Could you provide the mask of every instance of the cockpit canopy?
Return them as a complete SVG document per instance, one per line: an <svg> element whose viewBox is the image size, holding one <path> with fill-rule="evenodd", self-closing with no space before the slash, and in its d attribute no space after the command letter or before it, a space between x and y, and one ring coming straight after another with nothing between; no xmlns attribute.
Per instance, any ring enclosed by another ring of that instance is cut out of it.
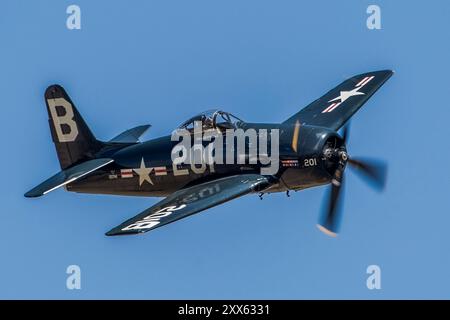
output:
<svg viewBox="0 0 450 320"><path fill-rule="evenodd" d="M230 129L236 129L239 125L243 121L230 113L223 111L215 109L216 110L209 110L201 113L193 117L186 121L177 128L182 129L186 129L190 131L194 129L195 125L199 122L201 122L202 128L203 131L213 129L223 130Z"/></svg>

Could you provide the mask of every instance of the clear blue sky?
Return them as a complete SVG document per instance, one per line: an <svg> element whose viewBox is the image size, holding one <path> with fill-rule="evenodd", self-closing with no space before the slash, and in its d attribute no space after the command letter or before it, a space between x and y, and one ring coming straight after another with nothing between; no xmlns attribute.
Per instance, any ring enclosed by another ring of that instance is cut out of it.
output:
<svg viewBox="0 0 450 320"><path fill-rule="evenodd" d="M0 298L289 298L450 298L450 218L449 201L450 177L447 168L450 111L448 107L450 44L448 40L450 5L448 1L286 1L73 1L2 1L0 13L0 73L2 157L0 261ZM74 194L59 190L38 199L24 199L23 193L59 170L49 131L43 95L45 88L54 82L63 85L99 139L107 139L134 125L152 123L146 139L166 134L191 115L218 106L250 122L277 122L285 119L341 81L355 74L390 67L397 72L353 119L348 151L353 155L380 157L389 162L389 178L386 192L378 195L348 170L341 235L335 239L324 236L316 227L325 188L316 188L293 194L289 199L283 194L269 195L261 202L256 195L244 197L141 236L105 238L104 232L155 203L157 199ZM373 2L381 7L382 30L366 29L366 7ZM75 3L81 7L82 30L66 29L66 6ZM67 265L78 264L82 271L82 290L66 290ZM382 290L367 290L366 268L375 263L382 269Z"/></svg>

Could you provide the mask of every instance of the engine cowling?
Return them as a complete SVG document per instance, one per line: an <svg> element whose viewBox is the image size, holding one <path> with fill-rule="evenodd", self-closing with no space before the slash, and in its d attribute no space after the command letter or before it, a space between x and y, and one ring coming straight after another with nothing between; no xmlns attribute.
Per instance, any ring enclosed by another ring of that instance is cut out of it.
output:
<svg viewBox="0 0 450 320"><path fill-rule="evenodd" d="M296 147L296 154L295 156L298 160L298 166L293 168L289 168L283 172L282 178L288 187L294 189L300 189L323 184L329 183L333 177L334 174L339 167L341 157L345 157L346 153L345 144L343 140L336 132L326 128L305 125L300 127Z"/></svg>

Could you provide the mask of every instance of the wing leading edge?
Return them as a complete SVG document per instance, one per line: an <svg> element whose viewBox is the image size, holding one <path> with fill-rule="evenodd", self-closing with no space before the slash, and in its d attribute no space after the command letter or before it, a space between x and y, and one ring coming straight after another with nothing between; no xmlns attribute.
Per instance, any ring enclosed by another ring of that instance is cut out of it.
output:
<svg viewBox="0 0 450 320"><path fill-rule="evenodd" d="M270 185L268 178L255 174L246 174L227 177L207 182L187 188L179 190L161 201L106 233L109 236L135 234L146 232L178 220L246 194L264 189Z"/></svg>
<svg viewBox="0 0 450 320"><path fill-rule="evenodd" d="M346 80L319 98L285 121L284 123L295 123L298 121L302 124L326 127L336 131L345 124L379 88L393 75L393 70L381 70L358 75Z"/></svg>

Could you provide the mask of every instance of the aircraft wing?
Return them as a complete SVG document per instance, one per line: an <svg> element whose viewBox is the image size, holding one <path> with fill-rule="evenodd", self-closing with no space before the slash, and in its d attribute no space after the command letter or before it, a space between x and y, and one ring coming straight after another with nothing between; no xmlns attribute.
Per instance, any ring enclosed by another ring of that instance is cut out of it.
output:
<svg viewBox="0 0 450 320"><path fill-rule="evenodd" d="M288 124L290 123L294 124L298 121L300 124L326 127L336 131L345 124L348 119L356 112L360 109L365 102L393 75L393 71L389 70L381 70L358 75L346 80L334 88L318 99L313 102L284 122Z"/></svg>
<svg viewBox="0 0 450 320"><path fill-rule="evenodd" d="M246 174L244 175L238 175L222 178L193 186L183 189L177 191L163 200L130 219L106 233L109 236L135 234L146 232L170 223L209 208L249 193L253 191L258 191L264 189L270 185L268 178L255 174Z"/></svg>

